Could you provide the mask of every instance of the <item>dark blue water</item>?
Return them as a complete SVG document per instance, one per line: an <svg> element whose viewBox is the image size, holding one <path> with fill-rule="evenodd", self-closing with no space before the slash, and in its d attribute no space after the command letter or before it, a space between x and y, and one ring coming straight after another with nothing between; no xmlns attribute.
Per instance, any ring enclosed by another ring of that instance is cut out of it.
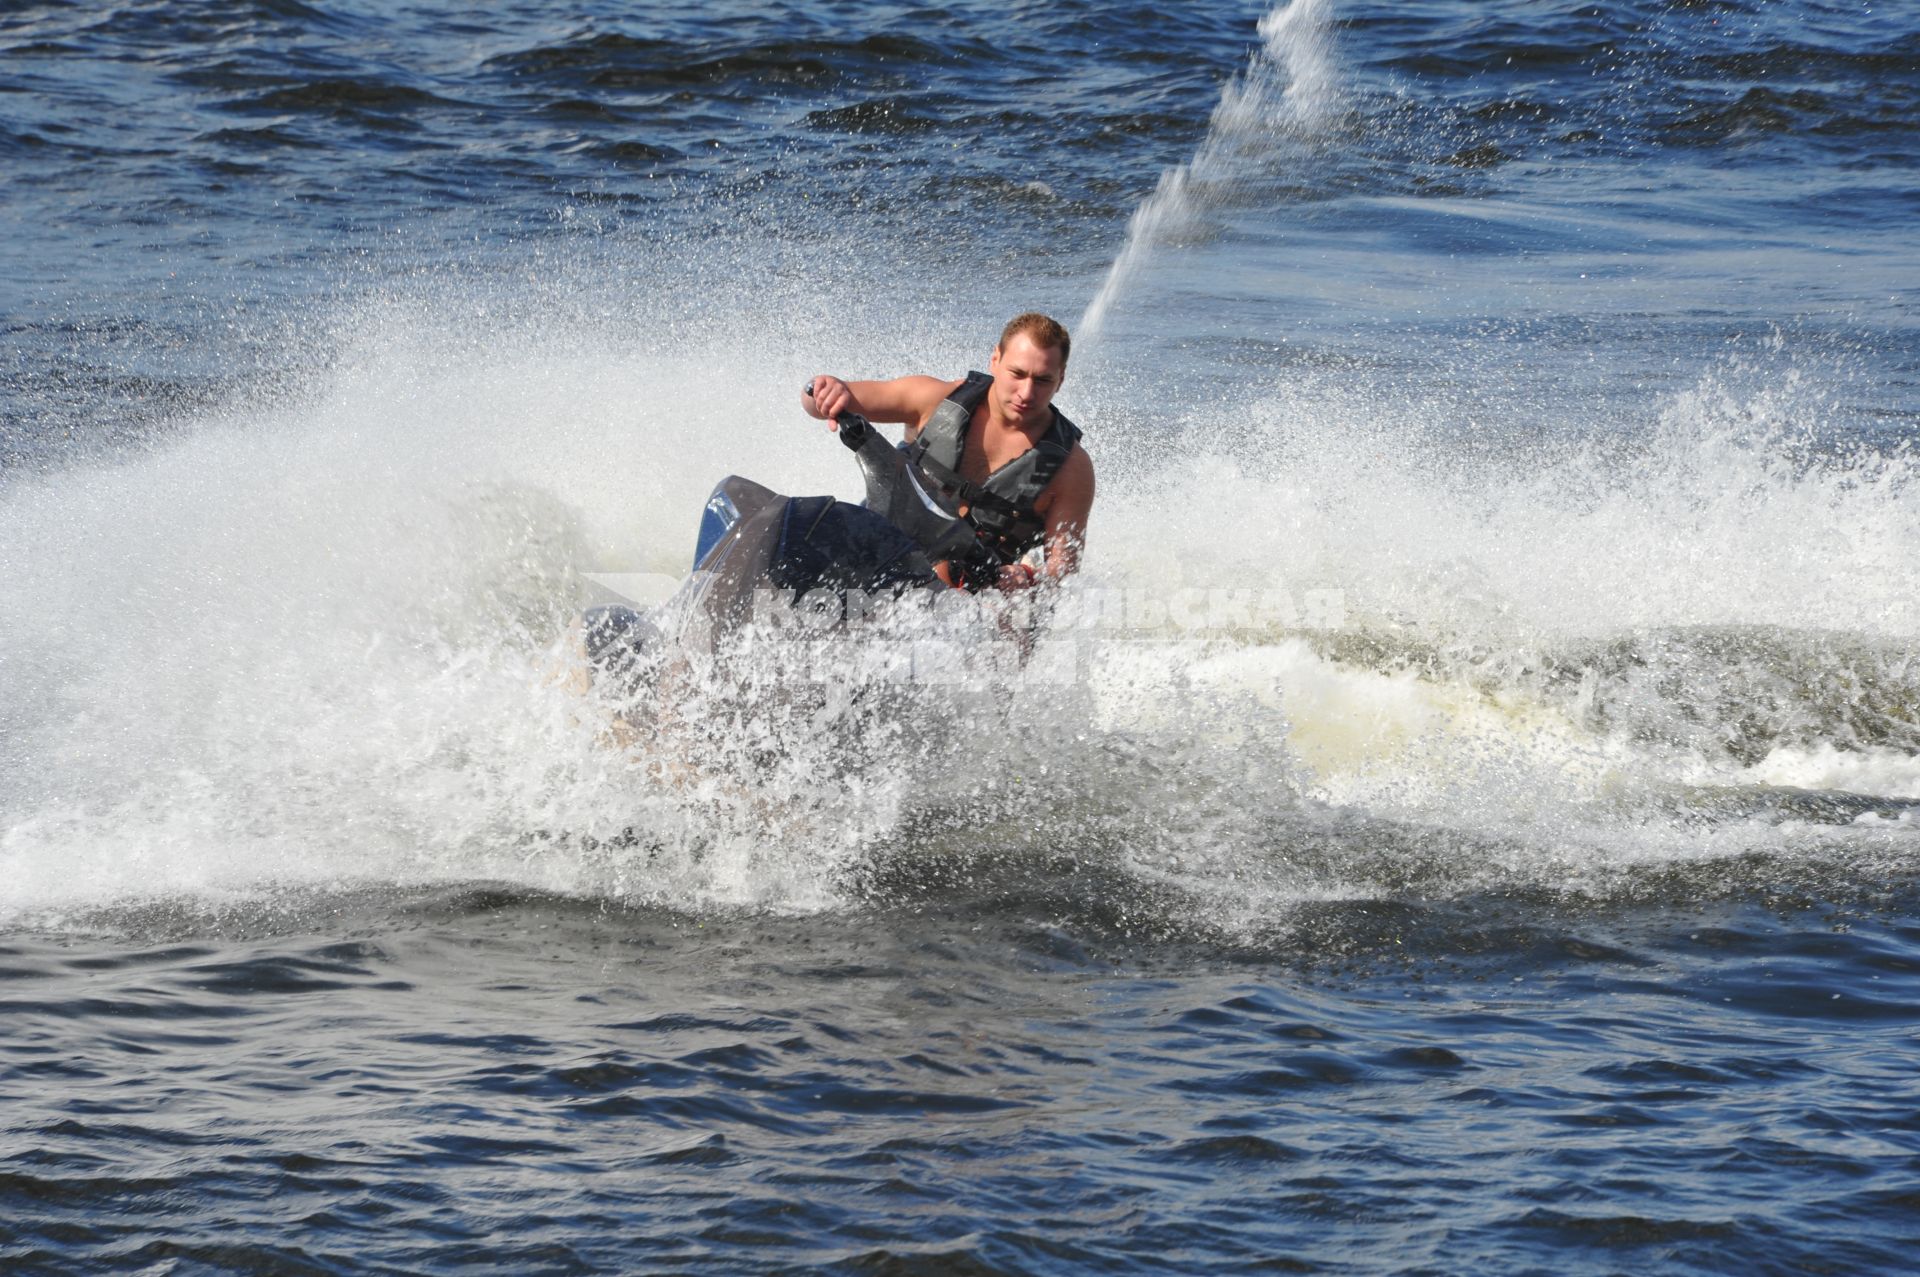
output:
<svg viewBox="0 0 1920 1277"><path fill-rule="evenodd" d="M1813 3L1118 5L514 6L279 3L14 5L0 33L0 1266L11 1272L1874 1272L1910 1267L1919 1181L1920 615L1915 439L1920 436L1920 20L1895 6ZM626 737L568 687L569 625L585 600L684 570L704 494L723 473L848 496L855 476L793 399L808 374L959 376L1029 306L1079 330L1062 404L1085 428L1101 486L1080 590L1117 608L1077 633L1069 678L953 696L915 732L885 709L898 690L848 664L851 711L697 702L672 740Z"/></svg>

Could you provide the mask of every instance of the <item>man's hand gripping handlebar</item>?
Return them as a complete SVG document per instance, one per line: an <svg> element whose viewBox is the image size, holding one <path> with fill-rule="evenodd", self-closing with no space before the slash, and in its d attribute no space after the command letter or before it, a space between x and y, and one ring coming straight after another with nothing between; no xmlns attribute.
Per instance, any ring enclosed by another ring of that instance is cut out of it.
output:
<svg viewBox="0 0 1920 1277"><path fill-rule="evenodd" d="M803 406L810 415L828 421L830 429L837 429L841 418L851 413L857 415L858 404L846 382L836 377L821 375L808 380L803 386L802 396Z"/></svg>

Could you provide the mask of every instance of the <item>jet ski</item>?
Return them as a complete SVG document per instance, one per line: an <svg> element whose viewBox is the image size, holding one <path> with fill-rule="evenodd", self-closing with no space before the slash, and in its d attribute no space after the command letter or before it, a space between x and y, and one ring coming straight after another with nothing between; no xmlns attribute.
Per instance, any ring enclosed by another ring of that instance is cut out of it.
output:
<svg viewBox="0 0 1920 1277"><path fill-rule="evenodd" d="M968 522L942 507L919 482L902 454L863 417L848 412L837 419L839 438L853 453L865 481L865 499L856 505L828 496L786 497L741 476L729 475L714 488L702 512L692 571L670 599L652 610L610 605L589 609L582 619L589 669L597 680L612 678L627 689L651 681L665 660L720 657L751 624L777 618L781 609L805 616L811 633L841 629L879 600L922 596L931 603L953 590L935 571L934 562L946 561L962 588L974 593L993 585L1003 565Z"/></svg>

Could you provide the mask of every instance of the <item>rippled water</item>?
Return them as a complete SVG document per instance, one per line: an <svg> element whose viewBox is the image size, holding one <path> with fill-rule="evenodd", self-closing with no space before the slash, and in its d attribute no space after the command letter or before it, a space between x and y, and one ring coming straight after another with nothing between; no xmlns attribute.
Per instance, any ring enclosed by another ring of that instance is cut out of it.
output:
<svg viewBox="0 0 1920 1277"><path fill-rule="evenodd" d="M1920 754L1916 474L1920 25L1888 7L1830 3L1388 3L690 8L253 3L17 5L0 17L0 927L0 1259L9 1272L1892 1271L1908 1266L1920 1136L1913 1097ZM721 474L850 496L854 473L793 405L800 378L974 367L1007 314L1036 305L1076 323L1065 409L1086 428L1102 484L1064 680L902 692L850 660L824 707L761 671L764 697L700 700L673 732L625 746L561 681L568 624L602 581L685 569L701 499Z"/></svg>
<svg viewBox="0 0 1920 1277"><path fill-rule="evenodd" d="M1147 943L1089 910L1082 892L1126 885L1064 864L991 869L904 901L807 919L694 917L509 893L339 899L301 919L119 918L167 937L15 940L8 951L9 1253L25 1269L174 1263L183 1271L437 1270L468 1265L522 1271L801 1268L1026 1271L1152 1268L1662 1268L1891 1271L1905 1265L1899 1233L1912 1206L1911 1012L1916 980L1910 886L1858 908L1728 898L1594 909L1544 898L1324 906L1300 922L1331 943L1237 948L1166 936Z"/></svg>

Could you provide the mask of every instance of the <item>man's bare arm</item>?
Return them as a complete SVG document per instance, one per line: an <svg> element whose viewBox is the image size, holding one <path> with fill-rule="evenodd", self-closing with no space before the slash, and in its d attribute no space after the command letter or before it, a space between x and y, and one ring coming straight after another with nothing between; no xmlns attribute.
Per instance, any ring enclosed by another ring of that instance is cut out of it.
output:
<svg viewBox="0 0 1920 1277"><path fill-rule="evenodd" d="M958 383L940 380L929 376L909 376L886 381L856 381L850 383L829 374L821 374L809 380L810 393L803 394L802 407L811 416L831 422L841 414L851 411L877 422L922 425L932 410Z"/></svg>
<svg viewBox="0 0 1920 1277"><path fill-rule="evenodd" d="M1095 496L1094 467L1085 449L1076 446L1069 454L1051 485L1050 499L1045 514L1045 574L1055 583L1077 570L1085 541L1086 528Z"/></svg>

